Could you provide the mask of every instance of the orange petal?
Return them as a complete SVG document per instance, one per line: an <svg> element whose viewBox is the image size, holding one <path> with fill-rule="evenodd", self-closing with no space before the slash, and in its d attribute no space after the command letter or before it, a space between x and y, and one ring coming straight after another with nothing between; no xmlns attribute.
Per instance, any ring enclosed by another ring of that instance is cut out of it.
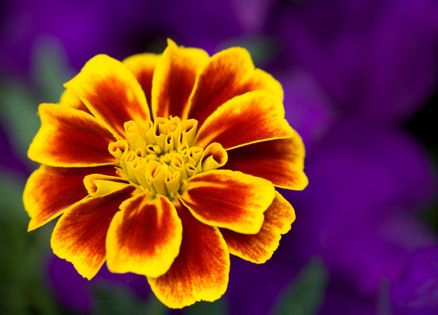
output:
<svg viewBox="0 0 438 315"><path fill-rule="evenodd" d="M65 106L84 111L90 114L89 110L87 108L80 99L73 91L69 90L65 90L62 94L60 99L59 104Z"/></svg>
<svg viewBox="0 0 438 315"><path fill-rule="evenodd" d="M300 136L296 133L292 138L271 140L257 143L233 149L228 151L228 161L225 167L229 169L241 171L245 173L264 178L270 181L275 185L282 188L297 190L302 190L307 186L308 180L303 170L305 152L304 145Z"/></svg>
<svg viewBox="0 0 438 315"><path fill-rule="evenodd" d="M87 191L84 186L83 181L85 176L92 173L111 174L115 175L115 171L114 167L108 166L92 168L55 168L46 166L42 166L31 174L27 182L24 190L23 197L24 206L31 219L28 228L29 232L45 224L59 215L68 207L87 196Z"/></svg>
<svg viewBox="0 0 438 315"><path fill-rule="evenodd" d="M282 86L281 86L280 82L276 80L273 76L266 72L260 69L256 68L246 81L244 83L240 91L238 91L242 94L252 91L260 90L264 90L270 92L272 96L277 98L279 101L283 102L284 95Z"/></svg>
<svg viewBox="0 0 438 315"><path fill-rule="evenodd" d="M85 198L71 207L64 214L57 223L51 237L51 247L56 255L72 263L78 272L84 277L88 279L92 279L104 263L106 254L105 245L106 235L110 224L113 217L119 209L119 205L125 200L129 198L135 188L128 186L123 189L108 195L97 197L89 197Z"/></svg>
<svg viewBox="0 0 438 315"><path fill-rule="evenodd" d="M254 235L246 235L237 233L229 230L221 229L222 234L226 242L231 253L243 259L259 264L264 263L271 258L275 250L278 248L281 237L281 235L286 233L290 230L291 226L295 219L295 214L294 210L287 200L286 200L277 192L274 200L268 210L264 213L265 219L260 232Z"/></svg>
<svg viewBox="0 0 438 315"><path fill-rule="evenodd" d="M82 167L95 166L114 163L114 157L109 154L108 147L109 142L114 141L113 135L94 118L90 115L82 111L62 106L51 104L41 104L39 108L39 113L41 120L41 127L32 142L29 148L28 153L29 158L39 163L57 167Z"/></svg>
<svg viewBox="0 0 438 315"><path fill-rule="evenodd" d="M125 59L122 63L133 73L137 80L140 84L145 94L146 98L148 104L152 104L151 99L152 84L152 80L155 68L158 61L162 56L158 54L144 53L142 54L137 54L129 57Z"/></svg>
<svg viewBox="0 0 438 315"><path fill-rule="evenodd" d="M209 62L200 75L195 86L193 94L190 101L190 112L189 116L198 120L200 127L207 117L212 113L221 105L234 97L250 91L261 90L270 91L272 96L278 97L280 102L283 100L283 92L280 84L271 76L265 72L259 69L255 69L250 55L246 49L237 47L233 47L222 51L211 57Z"/></svg>
<svg viewBox="0 0 438 315"><path fill-rule="evenodd" d="M226 149L232 148L266 140L290 137L295 134L293 130L284 118L284 109L282 103L266 91L254 91L234 98L222 105L212 114L207 119L200 129L197 136L196 141L197 145L204 147L212 142L219 142Z"/></svg>
<svg viewBox="0 0 438 315"><path fill-rule="evenodd" d="M197 75L208 61L208 54L204 51L200 49L179 47L172 41L168 39L168 46L163 53L162 57L156 67L153 79L152 90L152 109L154 117L163 117L167 118L171 116L177 116L183 119L187 117L187 106L189 98L194 86Z"/></svg>
<svg viewBox="0 0 438 315"><path fill-rule="evenodd" d="M121 207L121 211L116 214L109 228L106 241L107 257L107 264L110 271L117 273L122 273L131 272L144 275L151 277L157 277L162 275L168 271L175 258L179 253L182 237L182 225L176 211L175 207L166 197L159 195L154 199L149 199L146 194L140 194L122 203Z"/></svg>
<svg viewBox="0 0 438 315"><path fill-rule="evenodd" d="M253 234L259 232L264 220L263 214L272 202L275 195L275 191L273 185L267 180L242 173L228 170L215 170L202 173L190 178L186 191L182 194L180 198L184 205L189 208L192 213L197 219L206 224L229 229L240 233Z"/></svg>
<svg viewBox="0 0 438 315"><path fill-rule="evenodd" d="M162 276L157 278L147 278L153 291L157 297L162 303L171 308L181 308L202 300L207 301L214 301L218 299L225 293L228 283L228 279L230 264L230 260L226 244L217 228L204 225L193 217L188 210L181 206L177 206L178 215L181 219L183 227L183 234L180 252L168 272Z"/></svg>
<svg viewBox="0 0 438 315"><path fill-rule="evenodd" d="M108 143L114 140L113 136L94 118L90 115L82 111L73 109L68 107L51 104L41 104L38 111L41 119L41 127L30 145L28 153L29 158L36 162L52 166L65 167L80 167L95 166L114 163L114 157L108 153Z"/></svg>
<svg viewBox="0 0 438 315"><path fill-rule="evenodd" d="M120 62L106 55L97 55L88 61L77 76L65 84L65 88L74 90L93 115L102 120L108 129L117 135L124 136L124 122L131 120L142 121L150 118L148 104L147 106L145 95L140 85L132 73Z"/></svg>

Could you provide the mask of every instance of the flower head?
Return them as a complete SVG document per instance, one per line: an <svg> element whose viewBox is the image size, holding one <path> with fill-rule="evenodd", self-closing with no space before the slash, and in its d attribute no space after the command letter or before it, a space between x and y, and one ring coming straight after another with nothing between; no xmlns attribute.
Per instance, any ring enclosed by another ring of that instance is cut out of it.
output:
<svg viewBox="0 0 438 315"><path fill-rule="evenodd" d="M144 54L132 56L121 62L102 54L89 60L78 75L65 84L66 89L58 104L42 104L39 108L41 127L30 146L28 154L31 159L43 165L30 176L24 191L24 205L30 217L29 230L33 230L62 214L52 234L51 245L55 254L71 262L82 276L91 279L106 262L110 271L117 273L132 272L146 276L155 295L169 307L180 308L201 300L212 301L218 299L227 289L231 253L254 263L265 263L278 246L281 235L287 232L295 218L293 207L276 191L274 187L301 190L308 184L303 170L304 148L301 139L284 118L282 87L266 72L255 68L247 51L236 47L227 49L210 57L201 49L179 47L170 40L162 55Z"/></svg>

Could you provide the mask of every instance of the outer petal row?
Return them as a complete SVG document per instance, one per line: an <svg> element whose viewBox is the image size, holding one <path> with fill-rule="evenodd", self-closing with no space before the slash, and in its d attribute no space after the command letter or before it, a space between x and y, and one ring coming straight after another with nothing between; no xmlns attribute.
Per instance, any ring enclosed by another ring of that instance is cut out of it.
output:
<svg viewBox="0 0 438 315"><path fill-rule="evenodd" d="M114 167L108 166L89 168L56 168L45 166L40 166L29 178L26 184L23 195L23 200L25 208L31 219L28 228L29 232L45 224L59 215L68 207L87 196L87 191L84 186L83 181L84 177L93 173L112 175L116 174Z"/></svg>
<svg viewBox="0 0 438 315"><path fill-rule="evenodd" d="M202 300L209 301L214 301L218 299L225 293L228 283L228 279L230 264L230 260L227 246L221 234L217 228L205 225L194 218L187 209L181 206L177 206L178 213L183 225L183 234L180 252L168 272L162 276L157 278L148 278L151 287L156 296L167 306L173 308L181 308Z"/></svg>
<svg viewBox="0 0 438 315"><path fill-rule="evenodd" d="M189 117L197 119L200 127L204 122L208 116L224 103L239 95L252 91L259 90L264 90L270 92L271 97L277 98L281 103L284 95L280 84L272 77L264 71L255 68L250 55L246 49L237 47L233 47L220 52L210 58L209 62L198 78L190 102L190 110Z"/></svg>
<svg viewBox="0 0 438 315"><path fill-rule="evenodd" d="M264 214L264 222L260 231L254 235L246 235L234 232L229 230L221 229L222 234L228 246L230 253L238 256L243 259L256 263L264 263L273 256L274 251L278 248L281 235L287 233L290 229L291 225L295 219L295 214L294 210L287 200L286 200L277 192L274 200Z"/></svg>
<svg viewBox="0 0 438 315"><path fill-rule="evenodd" d="M308 180L303 170L304 166L304 158L305 152L304 145L300 136L296 132L291 138L266 141L236 148L228 151L228 160L225 168L241 171L245 173L264 178L270 181L275 185L282 188L297 190L302 190L307 186Z"/></svg>
<svg viewBox="0 0 438 315"><path fill-rule="evenodd" d="M155 117L162 117L177 116L183 119L187 118L188 102L197 76L200 70L202 70L208 61L208 54L201 49L177 47L175 43L168 39L168 45L163 54L156 67L153 78L152 91L152 110Z"/></svg>
<svg viewBox="0 0 438 315"><path fill-rule="evenodd" d="M147 100L147 104L152 104L151 100L152 82L153 76L157 62L161 59L161 55L157 54L144 53L131 56L125 59L122 63L130 70L137 80L142 88Z"/></svg>
<svg viewBox="0 0 438 315"><path fill-rule="evenodd" d="M103 264L106 256L105 241L108 229L111 221L118 210L121 203L130 197L134 187L128 186L120 190L107 195L96 197L87 197L74 205L66 211L57 223L51 237L51 247L56 255L71 262L79 273L85 278L90 279L96 274Z"/></svg>
<svg viewBox="0 0 438 315"><path fill-rule="evenodd" d="M55 254L71 262L82 276L91 280L107 259L108 267L114 272L135 272L147 275L151 286L158 298L169 307L180 308L201 300L214 301L226 292L230 264L227 246L218 228L205 225L194 218L188 209L180 205L176 208L162 196L150 201L145 195L137 195L131 198L134 188L130 186L126 187L103 196L87 197L70 207L58 222L52 235L51 244Z"/></svg>
<svg viewBox="0 0 438 315"><path fill-rule="evenodd" d="M83 111L88 113L91 114L87 108L83 103L79 97L78 98L77 94L70 90L66 89L62 94L59 103L60 105L65 106Z"/></svg>
<svg viewBox="0 0 438 315"><path fill-rule="evenodd" d="M114 159L108 152L108 143L114 140L113 136L94 118L83 111L63 106L52 104L41 104L39 108L39 113L41 120L41 127L32 142L29 148L28 153L29 158L39 163L57 167L81 167L96 166L113 163Z"/></svg>
<svg viewBox="0 0 438 315"><path fill-rule="evenodd" d="M229 149L244 145L271 139L286 138L293 136L294 132L288 123L284 118L284 109L281 101L275 98L269 93L265 91L254 91L234 98L222 105L212 114L207 119L198 132L196 140L197 145L204 147L212 142L219 142L225 149Z"/></svg>
<svg viewBox="0 0 438 315"><path fill-rule="evenodd" d="M147 104L145 95L140 85L132 73L120 62L106 55L97 55L88 61L77 76L65 84L65 87L74 91L80 98L94 116L102 121L105 125L115 136L124 136L124 131L123 123L130 120L143 121L150 118L149 109Z"/></svg>

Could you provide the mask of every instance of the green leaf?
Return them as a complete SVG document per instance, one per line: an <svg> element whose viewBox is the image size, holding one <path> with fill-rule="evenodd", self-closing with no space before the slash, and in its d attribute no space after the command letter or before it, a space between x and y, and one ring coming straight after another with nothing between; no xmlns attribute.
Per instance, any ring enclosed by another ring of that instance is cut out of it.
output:
<svg viewBox="0 0 438 315"><path fill-rule="evenodd" d="M289 285L284 291L280 297L273 312L274 315L313 315L317 314L322 302L327 284L327 272L324 265L321 260L314 259L302 270L294 282Z"/></svg>
<svg viewBox="0 0 438 315"><path fill-rule="evenodd" d="M225 315L229 313L228 308L225 302L224 303L224 299L220 299L220 300L213 302L199 302L193 305L186 309L184 313L187 315Z"/></svg>
<svg viewBox="0 0 438 315"><path fill-rule="evenodd" d="M33 80L37 85L41 92L44 102L57 102L61 93L64 90L63 85L71 76L72 72L64 50L60 42L55 37L43 36L38 39L34 48L32 64L33 76Z"/></svg>
<svg viewBox="0 0 438 315"><path fill-rule="evenodd" d="M93 289L97 306L95 310L94 314L99 315L123 315L128 314L161 315L167 314L169 310L152 296L151 296L145 301L143 301L134 296L127 287L109 283L101 280Z"/></svg>

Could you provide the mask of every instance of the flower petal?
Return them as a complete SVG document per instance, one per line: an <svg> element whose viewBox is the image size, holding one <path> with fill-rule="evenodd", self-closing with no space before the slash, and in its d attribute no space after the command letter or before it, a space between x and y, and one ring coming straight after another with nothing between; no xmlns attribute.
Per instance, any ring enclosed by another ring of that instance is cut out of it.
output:
<svg viewBox="0 0 438 315"><path fill-rule="evenodd" d="M275 185L282 188L297 190L302 190L307 186L308 180L303 170L305 152L304 145L300 136L296 132L293 137L285 139L279 139L261 142L241 147L228 151L228 161L226 165L227 169L237 170L245 173L264 178L270 181Z"/></svg>
<svg viewBox="0 0 438 315"><path fill-rule="evenodd" d="M225 293L228 283L228 279L230 264L230 260L226 244L217 228L204 225L193 217L187 209L180 205L177 210L183 226L183 234L180 252L168 272L162 276L157 278L148 278L149 283L153 292L162 303L171 308L181 308L202 300L207 301L214 301L218 299Z"/></svg>
<svg viewBox="0 0 438 315"><path fill-rule="evenodd" d="M196 141L197 145L204 147L212 142L219 142L225 149L229 149L240 146L271 139L286 138L293 136L294 132L288 123L284 118L284 109L281 102L266 91L254 91L234 98L222 105L212 114L207 119L200 129L197 136Z"/></svg>
<svg viewBox="0 0 438 315"><path fill-rule="evenodd" d="M190 178L186 191L181 195L180 199L190 210L197 219L206 224L229 229L240 233L249 234L253 234L258 233L263 223L264 218L263 214L272 202L275 196L275 191L273 185L267 180L239 172L235 172L228 170L216 170L203 173Z"/></svg>
<svg viewBox="0 0 438 315"><path fill-rule="evenodd" d="M32 142L29 148L28 153L29 158L39 163L57 167L82 167L95 166L114 163L114 159L109 153L107 148L109 143L114 140L113 136L94 118L90 115L82 111L63 106L52 104L41 104L39 108L39 113L41 120L41 127Z"/></svg>
<svg viewBox="0 0 438 315"><path fill-rule="evenodd" d="M88 279L92 279L104 263L106 254L105 246L105 242L107 231L113 217L119 209L119 205L125 200L129 198L135 188L128 186L121 190L101 197L86 197L71 207L60 219L57 223L51 237L51 247L56 255L72 263L78 272L84 277Z"/></svg>
<svg viewBox="0 0 438 315"><path fill-rule="evenodd" d="M148 104L152 104L151 100L152 82L154 72L157 64L162 55L159 54L144 53L134 55L127 58L122 62L134 75L137 80L140 84L145 94L146 98Z"/></svg>
<svg viewBox="0 0 438 315"><path fill-rule="evenodd" d="M191 95L197 75L200 71L208 62L208 55L205 51L200 49L179 47L172 41L168 39L168 46L163 53L161 60L158 63L155 70L152 87L152 109L154 117L163 117L167 118L171 116L178 116L181 118L187 118L189 96Z"/></svg>
<svg viewBox="0 0 438 315"><path fill-rule="evenodd" d="M106 241L107 257L107 263L108 267L111 272L120 273L132 272L150 277L157 277L162 275L168 271L175 258L179 253L182 237L182 226L181 221L178 216L174 205L165 197L160 195L156 199L151 199L145 194L140 194L122 203L120 212L115 215L109 228Z"/></svg>
<svg viewBox="0 0 438 315"><path fill-rule="evenodd" d="M109 174L115 174L115 170L113 166L109 166L90 168L56 168L45 166L40 166L40 168L33 172L26 184L23 195L23 202L26 210L31 219L28 228L29 232L45 224L59 215L68 207L87 196L87 191L84 186L83 182L84 176L92 173Z"/></svg>
<svg viewBox="0 0 438 315"><path fill-rule="evenodd" d="M287 200L277 192L274 200L269 208L264 214L264 222L260 232L254 235L246 235L237 233L229 230L221 229L222 234L228 246L230 253L248 261L259 264L264 263L270 259L276 249L278 248L281 237L281 235L287 233L295 219L295 214L294 210Z"/></svg>
<svg viewBox="0 0 438 315"><path fill-rule="evenodd" d="M106 55L97 55L88 61L77 76L65 84L65 88L74 90L93 115L103 121L107 128L116 135L124 136L124 122L131 120L139 121L143 121L150 118L148 104L147 106L145 95L140 85L132 73L120 62Z"/></svg>
<svg viewBox="0 0 438 315"><path fill-rule="evenodd" d="M60 98L59 104L65 106L84 111L90 114L91 114L87 108L80 99L73 91L65 89Z"/></svg>
<svg viewBox="0 0 438 315"><path fill-rule="evenodd" d="M84 177L83 182L89 196L96 197L103 196L111 193L121 189L126 186L128 182L118 176L118 169L115 174L108 175L98 174L91 174Z"/></svg>
<svg viewBox="0 0 438 315"><path fill-rule="evenodd" d="M283 98L283 92L280 84L271 76L262 70L255 68L250 55L246 49L238 47L233 47L218 53L210 58L209 62L200 75L195 86L193 94L190 100L190 117L198 120L200 127L208 116L216 110L221 105L234 97L250 91L261 90L271 91L271 96L275 96L281 102Z"/></svg>

